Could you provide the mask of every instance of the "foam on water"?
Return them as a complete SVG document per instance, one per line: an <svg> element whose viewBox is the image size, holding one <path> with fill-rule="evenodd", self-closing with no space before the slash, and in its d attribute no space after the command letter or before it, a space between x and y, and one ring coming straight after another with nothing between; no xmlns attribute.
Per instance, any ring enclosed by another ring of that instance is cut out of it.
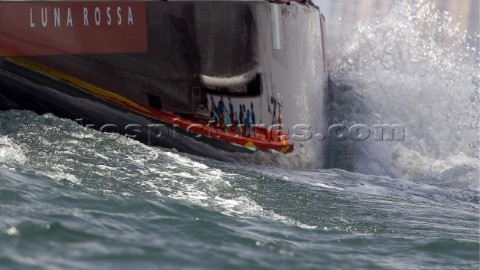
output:
<svg viewBox="0 0 480 270"><path fill-rule="evenodd" d="M47 115L40 116L27 112L5 112L2 117L13 118L10 124L21 123L15 127L10 126L4 130L11 130L10 139L4 136L0 137L0 164L8 164L17 170L47 177L59 181L67 181L72 184L81 185L94 192L104 196L137 196L142 197L146 194L153 194L162 200L172 199L187 204L199 206L231 216L246 218L262 218L307 228L312 227L265 209L251 198L246 191L231 182L238 181L238 174L228 173L216 168L212 168L185 155L157 148L150 147L136 141L114 134L102 133L82 127L71 121ZM245 176L244 181L255 181ZM20 140L25 149L18 147Z"/></svg>
<svg viewBox="0 0 480 270"><path fill-rule="evenodd" d="M8 166L8 164L13 163L17 163L22 164L26 162L27 158L24 153L21 147L17 144L11 139L6 136L1 136L0 134L0 163L5 164Z"/></svg>
<svg viewBox="0 0 480 270"><path fill-rule="evenodd" d="M404 127L404 140L378 142L372 139L362 142L344 142L341 147L345 148L349 166L337 166L367 174L385 174L396 177L407 177L411 179L438 173L459 166L466 165L480 169L480 117L478 109L480 105L480 54L475 47L469 46L469 39L479 40L478 37L467 37L452 20L448 13L438 11L429 1L417 0L395 1L386 17L359 22L339 43L336 50L330 54L331 76L334 84L331 123L364 124L370 127L379 124L398 124Z"/></svg>
<svg viewBox="0 0 480 270"><path fill-rule="evenodd" d="M154 181L151 181L147 184L159 194L164 194L171 198L185 201L220 212L224 214L239 217L258 217L293 225L309 229L316 227L307 225L278 214L270 210L266 210L260 205L252 199L239 187L234 187L230 182L238 180L239 175L224 172L218 169L210 168L206 165L192 160L188 158L175 153L168 152L164 152L160 154L167 156L171 167L174 164L175 171L181 170L182 172L169 173L169 177L163 177Z"/></svg>

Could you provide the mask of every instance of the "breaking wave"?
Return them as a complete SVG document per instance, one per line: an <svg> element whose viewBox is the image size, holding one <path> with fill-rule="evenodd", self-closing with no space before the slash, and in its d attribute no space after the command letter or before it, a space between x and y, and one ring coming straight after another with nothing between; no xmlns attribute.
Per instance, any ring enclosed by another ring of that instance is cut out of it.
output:
<svg viewBox="0 0 480 270"><path fill-rule="evenodd" d="M340 154L330 157L333 166L366 174L384 174L396 177L420 178L429 175L437 176L446 171L458 167L470 167L478 174L480 166L480 117L478 109L480 105L480 54L475 47L468 44L473 40L479 40L479 35L472 37L461 31L459 25L454 23L447 12L440 12L431 2L420 0L394 1L386 17L359 22L348 35L344 36L338 44L337 49L329 54L330 67L332 104L331 109L331 123L377 125L389 125L396 124L404 127L404 140L376 141L372 139L361 142L334 142L329 145L329 152L340 149ZM479 181L474 176L472 181Z"/></svg>
<svg viewBox="0 0 480 270"><path fill-rule="evenodd" d="M186 155L174 151L151 147L117 134L100 132L83 127L72 121L58 118L49 114L39 116L31 112L17 111L0 113L2 119L0 137L0 164L6 164L9 168L24 173L42 176L72 185L81 185L99 196L128 197L144 197L152 196L156 200L172 200L189 205L197 206L231 216L243 218L262 218L304 228L316 228L299 222L268 209L255 202L245 190L239 186L241 179L247 182L255 181L255 179L213 168Z"/></svg>

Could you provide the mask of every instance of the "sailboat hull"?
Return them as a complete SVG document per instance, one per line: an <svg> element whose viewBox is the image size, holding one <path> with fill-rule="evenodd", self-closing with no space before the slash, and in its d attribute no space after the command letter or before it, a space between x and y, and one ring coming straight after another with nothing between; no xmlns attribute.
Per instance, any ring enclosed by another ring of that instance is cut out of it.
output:
<svg viewBox="0 0 480 270"><path fill-rule="evenodd" d="M26 109L41 113L50 113L77 121L81 124L104 131L120 133L148 144L175 148L182 151L205 155L204 144L220 151L253 153L259 151L294 152L296 143L291 137L291 130L295 125L309 121L311 101L307 96L313 93L317 100L313 106L323 106L323 90L326 79L324 52L324 36L322 16L314 5L294 3L286 5L263 2L191 2L121 2L120 12L115 16L116 2L95 2L11 3L29 24L26 31L42 32L44 36L60 40L49 47L42 38L32 34L31 40L23 40L18 29L17 45L12 46L12 31L0 25L0 36L10 37L0 42L0 51L4 55L0 63L0 109ZM80 46L84 39L103 34L108 38L97 38L99 44ZM9 16L0 18L2 25L13 25ZM64 40L56 35L55 31L70 31ZM68 24L69 12L72 20Z"/></svg>

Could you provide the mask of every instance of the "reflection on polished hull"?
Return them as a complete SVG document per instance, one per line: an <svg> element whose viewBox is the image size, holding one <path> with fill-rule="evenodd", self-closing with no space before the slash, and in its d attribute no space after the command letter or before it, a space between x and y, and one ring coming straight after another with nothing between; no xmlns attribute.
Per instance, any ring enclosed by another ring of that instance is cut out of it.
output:
<svg viewBox="0 0 480 270"><path fill-rule="evenodd" d="M54 29L83 32L85 36L92 27L104 27L108 40L100 40L96 47L77 47L66 38L64 50L42 52L42 46L13 46L6 41L0 47L4 55L0 63L0 109L22 108L42 113L50 113L75 120L84 125L105 131L121 133L149 144L175 148L179 150L212 156L204 151L198 142L205 143L223 151L252 153L259 150L291 153L296 145L288 138L287 129L303 119L302 106L293 102L297 97L297 88L320 90L324 81L323 21L318 9L309 3L273 4L266 2L147 2L141 5L123 2L117 17L110 10L116 10L113 3L91 3L86 8L80 3L54 3L47 9L23 6L29 12L30 28L43 27L39 31ZM105 53L101 42L111 43L117 37L108 31L127 31L122 46L112 45L116 50L112 53ZM82 27L68 29L68 12L72 13L71 24L75 26L83 22ZM9 31L0 28L0 37ZM128 35L129 27L138 27ZM55 16L46 17L48 11ZM120 26L121 15L124 21ZM139 34L144 29L145 35ZM77 9L83 13L75 13Z"/></svg>

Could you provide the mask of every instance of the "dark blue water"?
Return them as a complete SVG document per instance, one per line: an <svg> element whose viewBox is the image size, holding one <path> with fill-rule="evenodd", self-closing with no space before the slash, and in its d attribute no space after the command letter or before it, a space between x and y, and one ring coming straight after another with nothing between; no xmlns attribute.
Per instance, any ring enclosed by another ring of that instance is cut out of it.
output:
<svg viewBox="0 0 480 270"><path fill-rule="evenodd" d="M164 149L150 147L115 134L102 133L82 127L72 121L24 111L0 112L0 269L476 269L480 268L479 139L480 76L478 66L479 54L467 45L466 37L433 9L421 1L396 1L396 7L383 18L360 23L330 52L332 82L331 123L362 123L367 125L396 123L405 125L405 141L336 142L318 148L340 150L340 155L325 157L324 163L333 164L333 169L300 170L221 162ZM453 44L442 44L439 33L457 41Z"/></svg>

